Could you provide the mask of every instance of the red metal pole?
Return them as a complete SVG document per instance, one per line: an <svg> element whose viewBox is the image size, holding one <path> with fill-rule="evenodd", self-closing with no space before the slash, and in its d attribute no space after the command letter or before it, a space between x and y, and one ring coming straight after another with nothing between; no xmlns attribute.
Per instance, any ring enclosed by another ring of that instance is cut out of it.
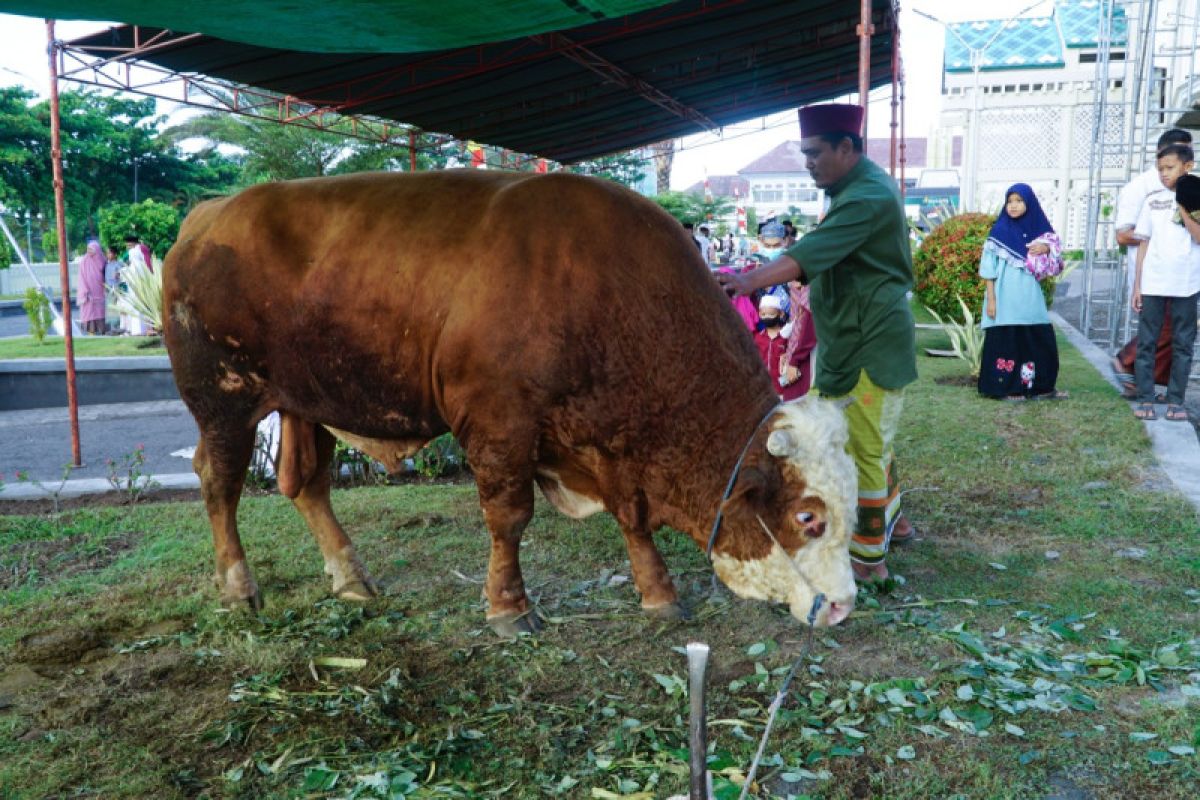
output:
<svg viewBox="0 0 1200 800"><path fill-rule="evenodd" d="M893 4L891 19L892 48L891 57L891 71L892 75L891 88L890 154L889 171L894 180L896 175L897 163L898 93L899 67L899 25L895 7Z"/></svg>
<svg viewBox="0 0 1200 800"><path fill-rule="evenodd" d="M867 137L868 125L868 97L870 89L871 65L871 36L874 31L872 23L872 0L861 0L860 22L857 28L857 33L860 38L859 45L859 101L863 109L863 120L862 135L865 142Z"/></svg>
<svg viewBox="0 0 1200 800"><path fill-rule="evenodd" d="M71 312L71 299L65 219L64 184L63 180L58 82L57 48L55 40L55 20L47 19L49 65L50 69L50 102L51 152L58 246L66 363L67 391L71 431L73 466L82 467Z"/></svg>
<svg viewBox="0 0 1200 800"><path fill-rule="evenodd" d="M416 135L415 131L410 128L408 133L410 156L410 171L413 172L417 171L417 158Z"/></svg>

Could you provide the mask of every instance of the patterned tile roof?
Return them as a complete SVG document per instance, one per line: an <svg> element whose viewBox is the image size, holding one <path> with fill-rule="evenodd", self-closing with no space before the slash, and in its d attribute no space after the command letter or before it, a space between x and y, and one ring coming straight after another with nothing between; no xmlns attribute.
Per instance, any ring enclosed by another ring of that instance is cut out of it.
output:
<svg viewBox="0 0 1200 800"><path fill-rule="evenodd" d="M996 70L1027 68L1056 68L1065 66L1064 48L1096 47L1099 34L1100 14L1112 0L1056 0L1052 16L1021 18L1005 22L1001 20L981 20L947 25L945 33L945 71L950 72L968 72L972 69L971 50L985 47L981 69ZM1127 39L1127 22L1124 11L1119 7L1114 10L1112 44L1124 44Z"/></svg>
<svg viewBox="0 0 1200 800"><path fill-rule="evenodd" d="M1111 0L1107 0L1103 3L1099 0L1058 0L1055 4L1055 13L1064 43L1068 48L1089 47L1097 46L1102 5L1105 9ZM1127 20L1124 9L1119 6L1114 9L1111 43L1124 45L1127 41Z"/></svg>
<svg viewBox="0 0 1200 800"><path fill-rule="evenodd" d="M991 20L957 23L947 26L945 37L945 68L947 72L969 72L972 68L970 51L986 47L983 53L982 70L993 70L1023 68L1052 68L1065 66L1063 51L1058 29L1053 17L1036 17L1009 21Z"/></svg>

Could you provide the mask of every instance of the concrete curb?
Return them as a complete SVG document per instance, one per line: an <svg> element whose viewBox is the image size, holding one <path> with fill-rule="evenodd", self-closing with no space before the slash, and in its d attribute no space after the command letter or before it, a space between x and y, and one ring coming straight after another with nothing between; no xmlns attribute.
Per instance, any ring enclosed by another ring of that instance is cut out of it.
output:
<svg viewBox="0 0 1200 800"><path fill-rule="evenodd" d="M1142 421L1150 438L1155 457L1172 482L1200 513L1200 442L1189 423L1171 422L1160 417L1153 421ZM1121 388L1110 370L1110 356L1085 337L1068 322L1055 312L1050 312L1050 319L1068 340L1119 394Z"/></svg>
<svg viewBox="0 0 1200 800"><path fill-rule="evenodd" d="M116 491L106 478L68 480L60 486L59 482L49 481L44 482L32 481L5 485L0 490L0 501L17 500L37 500L52 498L57 490L59 498L71 498L87 495L103 494ZM157 485L146 492L152 495L155 491L171 489L198 489L200 485L198 476L191 472L154 475L143 479L144 482L152 482Z"/></svg>

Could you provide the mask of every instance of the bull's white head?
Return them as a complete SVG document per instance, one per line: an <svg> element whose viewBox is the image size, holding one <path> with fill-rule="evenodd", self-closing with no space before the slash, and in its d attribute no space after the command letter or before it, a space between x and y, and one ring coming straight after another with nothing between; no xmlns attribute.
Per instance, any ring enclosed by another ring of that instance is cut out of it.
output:
<svg viewBox="0 0 1200 800"><path fill-rule="evenodd" d="M849 557L849 545L856 517L857 495L857 470L846 450L848 431L842 408L833 402L809 398L782 405L765 425L748 452L734 489L724 508L724 520L712 557L715 572L738 596L787 603L794 617L806 621L817 592L827 596L815 623L819 626L836 624L847 617L855 604L856 589Z"/></svg>

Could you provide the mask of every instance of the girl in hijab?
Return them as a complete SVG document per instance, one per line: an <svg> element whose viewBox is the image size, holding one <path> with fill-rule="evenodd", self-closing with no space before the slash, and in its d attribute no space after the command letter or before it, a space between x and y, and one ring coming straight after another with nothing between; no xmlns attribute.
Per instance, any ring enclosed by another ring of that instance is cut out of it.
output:
<svg viewBox="0 0 1200 800"><path fill-rule="evenodd" d="M1019 183L1007 189L1005 204L984 245L979 273L986 281L986 296L982 324L985 336L978 390L983 395L999 399L1017 400L1066 398L1067 393L1056 391L1059 362L1055 337L1039 281L1049 274L1055 274L1054 264L1061 266L1061 244L1030 185Z"/></svg>
<svg viewBox="0 0 1200 800"><path fill-rule="evenodd" d="M88 241L86 254L79 261L79 274L77 294L77 304L79 308L79 322L86 333L102 335L106 332L105 313L105 272L106 260L102 254L99 242L93 239Z"/></svg>

